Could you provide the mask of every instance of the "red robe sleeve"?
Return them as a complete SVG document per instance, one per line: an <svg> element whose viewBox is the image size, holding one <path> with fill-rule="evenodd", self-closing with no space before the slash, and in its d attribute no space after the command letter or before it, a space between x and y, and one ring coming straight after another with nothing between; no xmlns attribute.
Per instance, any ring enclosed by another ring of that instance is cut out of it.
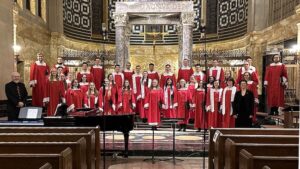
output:
<svg viewBox="0 0 300 169"><path fill-rule="evenodd" d="M102 110L103 112L103 88L101 87L100 91L99 89L98 100L98 106L101 112Z"/></svg>
<svg viewBox="0 0 300 169"><path fill-rule="evenodd" d="M159 83L160 83L160 87L163 88L165 81L166 80L164 75L162 73L161 78L161 79ZM173 80L173 82L174 82L174 81Z"/></svg>
<svg viewBox="0 0 300 169"><path fill-rule="evenodd" d="M242 79L242 68L240 68L238 72L237 79L236 80L236 84L240 84L239 83Z"/></svg>
<svg viewBox="0 0 300 169"><path fill-rule="evenodd" d="M268 85L268 81L270 81L269 72L269 68L271 67L267 66L265 73L264 81L264 85Z"/></svg>
<svg viewBox="0 0 300 169"><path fill-rule="evenodd" d="M133 107L136 107L136 102L134 94L132 90L131 90L130 94L131 92L131 102Z"/></svg>

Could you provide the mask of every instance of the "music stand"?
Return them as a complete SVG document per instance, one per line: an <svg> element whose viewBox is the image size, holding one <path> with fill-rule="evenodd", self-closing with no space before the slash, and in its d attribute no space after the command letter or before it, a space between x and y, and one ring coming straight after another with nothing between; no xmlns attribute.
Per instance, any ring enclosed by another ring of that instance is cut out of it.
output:
<svg viewBox="0 0 300 169"><path fill-rule="evenodd" d="M32 121L36 121L41 119L42 115L42 108L40 107L22 107L20 110L18 118L21 120Z"/></svg>
<svg viewBox="0 0 300 169"><path fill-rule="evenodd" d="M183 118L170 118L162 120L165 122L170 122L172 124L173 132L173 138L172 153L172 158L166 159L163 160L165 161L169 161L169 160L171 161L172 160L174 165L175 163L176 165L176 160L179 161L183 161L182 159L178 159L174 156L176 156L176 146L175 142L176 132L176 124L180 121L185 119Z"/></svg>
<svg viewBox="0 0 300 169"><path fill-rule="evenodd" d="M157 127L157 125L152 125L148 124L151 126L152 134L152 154L151 158L145 159L142 161L152 161L152 165L153 164L157 161L161 161L163 160L154 157L155 152L154 147L154 131Z"/></svg>

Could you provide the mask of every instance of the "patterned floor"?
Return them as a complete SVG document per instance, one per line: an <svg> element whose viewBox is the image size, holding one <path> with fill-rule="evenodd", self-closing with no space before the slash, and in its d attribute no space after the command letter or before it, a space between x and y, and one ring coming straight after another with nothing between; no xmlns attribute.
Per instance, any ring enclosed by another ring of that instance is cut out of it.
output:
<svg viewBox="0 0 300 169"><path fill-rule="evenodd" d="M206 133L206 139L204 144L203 132L197 132L194 130L188 130L185 132L181 132L175 131L175 144L176 156L180 156L187 157L192 156L197 157L202 156L202 152L207 152L208 148L208 136ZM140 156L152 155L152 130L134 130L130 132L129 145L129 155ZM156 156L167 156L172 154L173 146L173 133L172 129L168 128L167 129L163 128L160 128L156 131L154 131L154 151ZM119 132L106 132L106 150L111 151L115 150L116 151L120 151L124 149L124 143L123 134ZM101 143L103 143L103 133L99 133L101 134Z"/></svg>

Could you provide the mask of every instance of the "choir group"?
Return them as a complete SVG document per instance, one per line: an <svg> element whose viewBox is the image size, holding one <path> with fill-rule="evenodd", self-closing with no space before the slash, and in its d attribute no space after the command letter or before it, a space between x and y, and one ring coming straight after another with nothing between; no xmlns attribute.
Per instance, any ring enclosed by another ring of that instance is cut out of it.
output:
<svg viewBox="0 0 300 169"><path fill-rule="evenodd" d="M194 127L199 130L211 127L235 127L236 125L243 126L243 123L250 123L255 122L258 100L257 85L258 87L258 76L256 68L251 65L253 59L249 58L244 62L244 67L239 69L236 80L232 78L231 71L225 71L219 65L218 60L213 60L212 65L205 74L199 64L195 66L195 70L189 66L189 60L185 59L182 62L182 67L179 69L177 78L171 70L171 65L165 65L165 72L160 75L154 69L154 64L150 63L148 72L141 70L141 66L137 65L134 71L130 69L132 64L127 63L126 68L122 71L119 65L115 65L113 73L109 73L105 78L105 73L99 59L96 59L93 66L89 67L87 63L83 63L81 69L74 79L68 68L63 63L62 58L58 58L58 63L51 68L43 61L43 54L39 53L37 56L37 61L31 65L30 74L30 85L33 89L32 94L32 103L34 106L47 107L47 116L54 116L56 108L62 103L66 103L68 107L68 111L71 112L81 108L95 108L105 115L111 115L136 114L150 125L159 125L162 118L180 119L179 127L185 131L187 125L190 119L194 119ZM264 84L270 86L273 80L268 76ZM267 68L267 74L275 73ZM244 117L242 114L248 111L250 113ZM283 67L285 74L283 76L287 79L285 67ZM244 98L245 94L246 90L246 96L249 92L249 97ZM277 102L273 107L278 106ZM247 103L246 107L242 105ZM236 94L240 91L240 95Z"/></svg>

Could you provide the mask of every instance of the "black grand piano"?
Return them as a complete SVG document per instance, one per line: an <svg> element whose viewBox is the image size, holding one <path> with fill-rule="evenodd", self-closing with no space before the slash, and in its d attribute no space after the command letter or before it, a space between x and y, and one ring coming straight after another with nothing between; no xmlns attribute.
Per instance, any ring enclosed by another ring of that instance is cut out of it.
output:
<svg viewBox="0 0 300 169"><path fill-rule="evenodd" d="M100 114L90 113L90 111L81 111L74 114L67 116L62 117L58 116L50 117L44 117L43 119L45 127L46 126L95 126L99 125L101 131L118 131L123 133L124 137L125 149L124 156L127 157L128 155L128 150L129 134L132 129L133 131L134 121L134 114L122 115L106 115Z"/></svg>

